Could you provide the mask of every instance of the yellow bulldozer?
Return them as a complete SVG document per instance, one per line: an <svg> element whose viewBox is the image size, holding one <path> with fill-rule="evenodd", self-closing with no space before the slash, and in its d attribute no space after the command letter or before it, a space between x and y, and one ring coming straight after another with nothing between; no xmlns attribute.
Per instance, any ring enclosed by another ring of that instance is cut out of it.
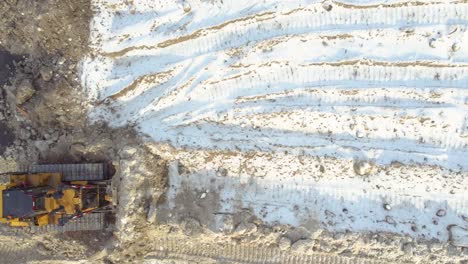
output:
<svg viewBox="0 0 468 264"><path fill-rule="evenodd" d="M70 231L97 230L105 228L107 215L113 211L110 184L110 165L102 163L97 164L64 164L42 165L32 165L22 172L15 172L3 174L8 178L6 183L0 186L0 223L8 224L13 227L29 227L33 231Z"/></svg>

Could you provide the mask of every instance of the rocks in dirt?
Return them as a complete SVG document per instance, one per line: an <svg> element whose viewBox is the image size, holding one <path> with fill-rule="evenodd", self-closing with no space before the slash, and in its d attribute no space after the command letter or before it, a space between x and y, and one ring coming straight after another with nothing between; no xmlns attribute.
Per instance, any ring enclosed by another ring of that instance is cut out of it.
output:
<svg viewBox="0 0 468 264"><path fill-rule="evenodd" d="M468 247L468 229L455 225L451 225L446 228L449 232L449 240L454 246L463 247Z"/></svg>
<svg viewBox="0 0 468 264"><path fill-rule="evenodd" d="M372 172L373 166L370 162L363 160L356 160L353 165L354 172L358 175L363 176L367 176Z"/></svg>
<svg viewBox="0 0 468 264"><path fill-rule="evenodd" d="M312 244L313 246L312 240L308 239L302 239L304 240L299 240L294 243L291 247L291 250L296 251L300 253L302 252L303 253L308 252L308 251Z"/></svg>
<svg viewBox="0 0 468 264"><path fill-rule="evenodd" d="M42 79L47 82L50 81L53 77L53 69L51 67L45 66L40 69L40 74Z"/></svg>
<svg viewBox="0 0 468 264"><path fill-rule="evenodd" d="M392 210L391 209L391 208L390 204L386 203L383 205L383 208L388 211Z"/></svg>
<svg viewBox="0 0 468 264"><path fill-rule="evenodd" d="M35 147L38 151L38 152L42 153L46 153L48 151L49 147L50 146L48 141L40 140L36 140L38 141L34 141L33 143Z"/></svg>
<svg viewBox="0 0 468 264"><path fill-rule="evenodd" d="M253 223L248 223L242 222L236 227L235 232L242 234L248 233L252 233L257 232L257 226Z"/></svg>
<svg viewBox="0 0 468 264"><path fill-rule="evenodd" d="M414 247L414 243L406 242L402 244L402 248L401 248L404 253L407 254L412 254Z"/></svg>
<svg viewBox="0 0 468 264"><path fill-rule="evenodd" d="M191 171L186 167L184 165L183 163L182 165L182 163L178 161L177 164L177 170L179 175L182 175L187 174Z"/></svg>
<svg viewBox="0 0 468 264"><path fill-rule="evenodd" d="M28 101L28 100L32 98L36 91L35 90L31 81L27 79L25 79L20 82L20 83L16 88L16 103L17 105L21 105Z"/></svg>
<svg viewBox="0 0 468 264"><path fill-rule="evenodd" d="M392 167L398 169L398 168L402 168L404 165L404 164L398 161L392 161L390 165Z"/></svg>
<svg viewBox="0 0 468 264"><path fill-rule="evenodd" d="M188 2L184 1L183 0L183 4L182 2L184 12L185 12L187 13L191 11L191 6Z"/></svg>
<svg viewBox="0 0 468 264"><path fill-rule="evenodd" d="M56 59L55 62L57 65L62 65L67 61L65 57L60 57Z"/></svg>
<svg viewBox="0 0 468 264"><path fill-rule="evenodd" d="M181 223L181 226L184 232L184 234L189 236L198 234L202 232L202 228L200 223L197 219L190 217L186 217L188 218L184 218Z"/></svg>
<svg viewBox="0 0 468 264"><path fill-rule="evenodd" d="M155 224L157 219L157 206L155 204L151 204L147 214L147 222L153 224Z"/></svg>
<svg viewBox="0 0 468 264"><path fill-rule="evenodd" d="M128 147L124 149L120 152L120 157L123 159L132 159L137 152L137 149L135 148Z"/></svg>
<svg viewBox="0 0 468 264"><path fill-rule="evenodd" d="M439 209L436 213L436 214L438 217L442 217L446 215L446 211L443 209Z"/></svg>
<svg viewBox="0 0 468 264"><path fill-rule="evenodd" d="M228 176L228 170L224 168L220 167L219 169L218 167L217 173L219 176L223 176L224 177Z"/></svg>
<svg viewBox="0 0 468 264"><path fill-rule="evenodd" d="M43 136L45 140L53 141L57 141L60 135L59 136L59 131L55 130L55 131L53 130L49 130L48 133L44 133Z"/></svg>
<svg viewBox="0 0 468 264"><path fill-rule="evenodd" d="M333 7L330 2L327 1L323 3L322 6L327 12L331 11Z"/></svg>
<svg viewBox="0 0 468 264"><path fill-rule="evenodd" d="M31 126L27 126L24 130L19 133L23 135L22 139L31 139L35 140L36 138L37 133L35 129L34 130Z"/></svg>
<svg viewBox="0 0 468 264"><path fill-rule="evenodd" d="M387 222L387 223L395 226L396 225L396 221L390 216L386 216L385 218L385 222Z"/></svg>
<svg viewBox="0 0 468 264"><path fill-rule="evenodd" d="M116 225L119 234L118 238L120 242L126 242L131 240L141 234L135 230L146 224L154 220L154 214L151 210L151 205L156 206L157 201L163 191L167 174L167 163L158 156L154 155L146 149L141 147L135 147L130 144L120 149L119 155L121 158L118 168L118 173L119 177L114 176L118 192L118 205ZM187 233L193 233L200 229L198 221L191 219L185 219L185 228Z"/></svg>
<svg viewBox="0 0 468 264"><path fill-rule="evenodd" d="M75 157L80 157L84 156L86 152L86 148L84 144L80 143L73 143L70 147L70 154Z"/></svg>
<svg viewBox="0 0 468 264"><path fill-rule="evenodd" d="M332 212L328 210L325 210L325 215L328 217L332 218L336 216L335 213Z"/></svg>
<svg viewBox="0 0 468 264"><path fill-rule="evenodd" d="M291 248L291 240L289 238L285 237L281 237L278 243L279 248L282 250L287 250Z"/></svg>
<svg viewBox="0 0 468 264"><path fill-rule="evenodd" d="M2 16L0 20L2 27L2 34L0 34L0 40L3 46L12 51L19 54L36 52L42 54L55 54L59 53L65 56L72 56L77 59L87 48L87 44L89 32L89 20L92 15L89 0L64 0L60 1L52 0L43 1L37 8L30 5L33 2L14 0L4 0L0 2L0 10L2 10ZM18 2L14 4L7 4L4 2ZM73 40L71 43L69 39Z"/></svg>
<svg viewBox="0 0 468 264"><path fill-rule="evenodd" d="M326 172L325 171L325 167L322 165L319 166L319 171L322 173Z"/></svg>
<svg viewBox="0 0 468 264"><path fill-rule="evenodd" d="M231 233L233 232L235 227L234 220L232 215L225 215L223 218L223 223L222 230L220 230L226 234Z"/></svg>
<svg viewBox="0 0 468 264"><path fill-rule="evenodd" d="M365 136L364 132L363 132L359 130L357 131L356 132L356 137L361 138L363 138Z"/></svg>
<svg viewBox="0 0 468 264"><path fill-rule="evenodd" d="M408 34L414 34L415 30L413 27L401 27L400 30L405 33Z"/></svg>
<svg viewBox="0 0 468 264"><path fill-rule="evenodd" d="M300 227L288 229L286 235L287 238L293 243L299 240L305 239L310 237L311 234L310 233L305 227L301 226L298 226Z"/></svg>

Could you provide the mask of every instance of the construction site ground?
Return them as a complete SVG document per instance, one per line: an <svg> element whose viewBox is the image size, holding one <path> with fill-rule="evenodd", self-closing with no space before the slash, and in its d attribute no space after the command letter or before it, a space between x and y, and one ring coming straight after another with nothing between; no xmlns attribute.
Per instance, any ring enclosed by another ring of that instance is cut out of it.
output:
<svg viewBox="0 0 468 264"><path fill-rule="evenodd" d="M112 163L117 170L113 182L118 194L115 218L105 230L94 232L36 233L0 225L0 263L468 263L468 133L468 64L468 4L462 0L448 3L400 1L239 1L185 0L163 1L101 0L2 0L0 6L0 172L14 171L31 164L64 163Z"/></svg>

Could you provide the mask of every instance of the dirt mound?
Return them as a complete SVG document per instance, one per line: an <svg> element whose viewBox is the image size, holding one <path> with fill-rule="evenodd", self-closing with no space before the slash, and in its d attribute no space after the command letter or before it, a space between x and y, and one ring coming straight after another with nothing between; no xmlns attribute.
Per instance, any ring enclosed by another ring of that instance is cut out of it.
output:
<svg viewBox="0 0 468 264"><path fill-rule="evenodd" d="M8 0L0 2L0 30L1 28L0 41L1 45L14 54L25 54L32 55L36 57L48 54L59 54L77 60L81 58L87 49L88 45L89 29L89 22L92 15L90 0L53 0L41 1L15 0Z"/></svg>

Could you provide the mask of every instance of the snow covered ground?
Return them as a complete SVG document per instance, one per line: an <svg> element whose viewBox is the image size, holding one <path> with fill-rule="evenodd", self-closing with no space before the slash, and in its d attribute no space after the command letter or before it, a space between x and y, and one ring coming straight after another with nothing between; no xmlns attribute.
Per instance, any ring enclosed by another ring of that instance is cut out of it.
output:
<svg viewBox="0 0 468 264"><path fill-rule="evenodd" d="M428 1L408 2L374 0L334 2L300 1L205 0L165 1L142 0L138 1L94 0L95 16L92 23L92 55L83 61L82 81L93 107L90 115L93 120L107 120L114 126L134 125L154 142L171 144L177 151L166 156L180 161L189 170L182 172L172 167L166 208L183 211L186 201L178 204L180 192L197 193L196 200L213 215L205 224L220 228L225 216L249 207L261 220L334 231L393 232L420 238L457 239L460 244L468 244L468 158L468 4L457 1L438 3ZM215 205L203 204L206 197L217 200Z"/></svg>

